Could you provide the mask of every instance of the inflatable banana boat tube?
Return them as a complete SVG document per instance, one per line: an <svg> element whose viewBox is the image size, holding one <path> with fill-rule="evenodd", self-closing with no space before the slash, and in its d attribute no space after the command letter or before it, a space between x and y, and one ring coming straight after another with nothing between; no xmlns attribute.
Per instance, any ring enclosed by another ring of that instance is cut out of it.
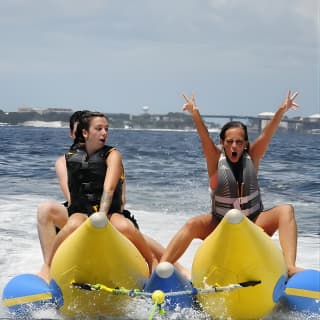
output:
<svg viewBox="0 0 320 320"><path fill-rule="evenodd" d="M15 276L8 282L3 291L2 302L14 317L23 318L32 318L33 312L53 307L66 316L91 318L101 316L122 317L127 314L128 307L133 308L136 302L131 298L140 295L152 298L153 302L162 303L167 311L183 308L200 308L214 318L251 319L259 319L270 313L279 302L283 302L290 310L320 314L320 270L307 270L297 273L287 281L287 272L282 253L277 244L258 227L236 210L231 210L211 235L201 244L194 257L192 268L192 283L186 279L168 262L160 263L149 278L149 270L144 259L134 245L115 229L103 214L99 213L94 214L60 245L52 262L50 285L34 274L23 274Z"/></svg>
<svg viewBox="0 0 320 320"><path fill-rule="evenodd" d="M112 288L122 287L142 289L149 275L149 269L143 257L132 243L115 229L107 219L104 213L98 212L92 216L63 242L57 251L52 262L51 269L51 279L50 286L53 290L56 299L59 303L59 308L64 315L76 315L95 316L104 315L117 316L123 314L126 306L131 298L127 296L116 296L104 291L91 292L87 292L71 285L74 283L100 283Z"/></svg>
<svg viewBox="0 0 320 320"><path fill-rule="evenodd" d="M227 286L231 284L248 283L254 283L254 285L243 287L233 290L197 295L204 310L214 318L251 319L259 319L270 313L278 302L283 292L287 278L287 272L285 263L282 253L276 243L258 227L243 215L240 211L233 209L228 212L214 231L205 239L196 252L192 267L192 282L195 287L204 288L214 286Z"/></svg>
<svg viewBox="0 0 320 320"><path fill-rule="evenodd" d="M29 306L35 309L46 306L55 305L63 315L74 316L94 317L102 315L117 316L125 314L126 306L133 300L127 295L114 295L102 290L88 291L80 289L72 284L79 283L103 284L111 288L136 288L142 290L145 283L149 276L149 269L143 257L134 245L114 228L103 213L98 212L94 214L64 241L58 249L53 259L51 267L51 280L49 286L41 279L34 275L26 274L13 278L6 287L3 294L3 301L10 311L18 314L29 313Z"/></svg>

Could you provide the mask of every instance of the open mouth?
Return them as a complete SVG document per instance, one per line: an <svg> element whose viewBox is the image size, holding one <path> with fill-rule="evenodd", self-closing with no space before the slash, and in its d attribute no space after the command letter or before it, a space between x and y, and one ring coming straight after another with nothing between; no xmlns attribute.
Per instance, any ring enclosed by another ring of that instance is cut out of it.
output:
<svg viewBox="0 0 320 320"><path fill-rule="evenodd" d="M236 151L232 151L232 155L231 153L232 158L236 158L237 156L237 152Z"/></svg>

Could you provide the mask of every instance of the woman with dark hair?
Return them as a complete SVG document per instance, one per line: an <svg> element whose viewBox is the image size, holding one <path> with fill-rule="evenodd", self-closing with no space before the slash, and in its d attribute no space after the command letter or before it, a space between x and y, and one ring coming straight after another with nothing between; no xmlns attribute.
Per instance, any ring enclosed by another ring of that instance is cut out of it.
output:
<svg viewBox="0 0 320 320"><path fill-rule="evenodd" d="M51 249L51 251L45 258L43 267L38 275L48 281L50 266L54 255L57 249L64 240L74 231L93 213L99 211L105 213L112 224L135 245L145 259L151 272L155 263L157 262L151 250L142 234L138 229L132 216L128 216L124 212L123 194L122 190L125 179L121 154L116 148L105 145L108 135L109 126L107 117L103 113L95 112L86 112L80 117L77 127L75 135L74 143L70 149L65 155L68 177L68 188L70 192L70 202L68 208L63 209L70 215L63 227L57 235Z"/></svg>
<svg viewBox="0 0 320 320"><path fill-rule="evenodd" d="M299 106L293 101L299 93L293 94L289 91L284 103L280 106L273 117L265 127L262 132L250 147L246 125L240 122L229 122L223 126L220 135L220 146L215 145L201 117L195 101L195 97L189 98L183 94L185 102L183 109L191 114L201 141L203 150L206 160L212 203L212 211L208 213L190 219L172 239L160 261L168 261L172 263L181 257L193 239L198 238L204 240L216 227L227 212L234 208L238 209L271 236L279 229L280 242L288 270L288 275L291 276L302 269L295 266L297 245L297 229L293 206L288 204L279 205L264 211L257 178L259 163L267 149L270 141L280 123L285 112L290 109L295 109Z"/></svg>
<svg viewBox="0 0 320 320"><path fill-rule="evenodd" d="M40 243L44 260L46 260L55 238L56 234L64 225L68 219L68 213L67 208L70 202L70 195L68 187L67 175L66 160L64 155L62 155L55 161L55 169L59 184L65 198L65 202L63 203L50 200L43 202L38 205L37 216L37 226ZM70 117L69 122L69 137L75 139L76 129L80 118L87 110L75 111Z"/></svg>

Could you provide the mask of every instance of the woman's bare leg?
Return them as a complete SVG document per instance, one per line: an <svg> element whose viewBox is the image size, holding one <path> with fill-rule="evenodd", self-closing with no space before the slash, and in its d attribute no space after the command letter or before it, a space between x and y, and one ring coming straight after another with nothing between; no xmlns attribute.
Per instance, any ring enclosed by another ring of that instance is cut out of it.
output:
<svg viewBox="0 0 320 320"><path fill-rule="evenodd" d="M49 252L39 273L38 272L38 276L42 277L45 281L49 282L50 278L50 268L52 260L56 251L63 241L82 224L87 218L87 216L79 213L80 214L74 214L70 217L65 225L56 236L53 244L50 251Z"/></svg>
<svg viewBox="0 0 320 320"><path fill-rule="evenodd" d="M42 251L44 261L46 260L49 253L52 249L53 244L57 233L56 230L56 226L61 229L68 221L68 213L66 208L60 203L51 201L47 201L39 204L37 214L37 222L38 234Z"/></svg>
<svg viewBox="0 0 320 320"><path fill-rule="evenodd" d="M197 238L203 240L215 229L219 222L215 219L211 213L205 214L189 219L184 225L172 239L168 245L164 253L161 258L161 262L166 261L174 263L182 256L189 246L193 239ZM188 273L188 278L190 278L190 273Z"/></svg>
<svg viewBox="0 0 320 320"><path fill-rule="evenodd" d="M280 243L288 270L288 276L290 277L303 269L295 265L296 261L297 247L297 227L294 215L294 208L290 205L279 205L269 210L262 212L258 217L255 222L258 225L263 228L266 233L272 236L277 229L279 230L279 237Z"/></svg>
<svg viewBox="0 0 320 320"><path fill-rule="evenodd" d="M152 252L145 239L140 231L134 227L133 223L122 215L117 213L112 213L114 214L108 215L108 217L113 226L117 229L131 241L136 247L145 259L149 267L150 275L158 262L155 256Z"/></svg>

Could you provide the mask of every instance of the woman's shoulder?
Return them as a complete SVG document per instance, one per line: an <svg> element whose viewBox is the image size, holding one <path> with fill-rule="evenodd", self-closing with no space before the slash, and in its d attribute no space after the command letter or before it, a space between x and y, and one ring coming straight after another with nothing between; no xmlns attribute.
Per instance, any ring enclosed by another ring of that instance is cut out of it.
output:
<svg viewBox="0 0 320 320"><path fill-rule="evenodd" d="M113 146L105 145L103 149L101 150L103 153L106 159L107 158L112 158L117 157L121 158L121 154L119 150L115 147Z"/></svg>
<svg viewBox="0 0 320 320"><path fill-rule="evenodd" d="M111 154L113 152L120 153L119 150L116 149L116 147L108 145L105 145L102 149L101 151L105 153L106 154Z"/></svg>

